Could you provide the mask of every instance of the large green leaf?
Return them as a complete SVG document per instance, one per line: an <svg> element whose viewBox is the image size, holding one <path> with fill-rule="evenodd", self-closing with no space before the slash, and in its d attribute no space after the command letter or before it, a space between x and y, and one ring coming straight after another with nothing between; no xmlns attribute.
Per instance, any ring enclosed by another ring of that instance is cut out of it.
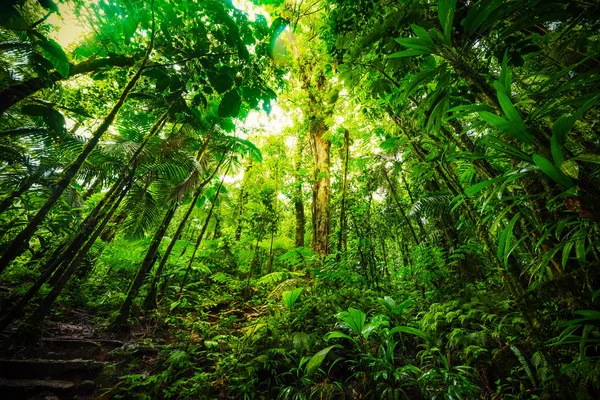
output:
<svg viewBox="0 0 600 400"><path fill-rule="evenodd" d="M483 111L479 111L478 113L481 118L490 125L498 130L523 142L529 144L535 144L535 142L532 135L527 131L526 126L523 130L523 126L517 123L513 123L513 122L495 114L489 112Z"/></svg>
<svg viewBox="0 0 600 400"><path fill-rule="evenodd" d="M524 161L532 163L533 162L531 156L517 148L490 134L483 137L481 140L485 145L500 152L508 155L518 160Z"/></svg>
<svg viewBox="0 0 600 400"><path fill-rule="evenodd" d="M351 307L347 311L341 312L336 315L336 316L343 321L356 333L360 335L364 328L366 318L366 314L362 311Z"/></svg>
<svg viewBox="0 0 600 400"><path fill-rule="evenodd" d="M241 98L237 90L232 90L224 94L222 98L218 108L218 115L223 118L228 117L236 117L239 113L241 105Z"/></svg>
<svg viewBox="0 0 600 400"><path fill-rule="evenodd" d="M300 295L303 290L303 288L299 287L291 291L287 291L282 293L282 298L285 305L292 311Z"/></svg>
<svg viewBox="0 0 600 400"><path fill-rule="evenodd" d="M38 116L42 117L44 121L51 131L55 132L61 135L65 134L66 132L65 118L60 112L51 107L35 104L29 104L24 106L23 106L21 110L24 114L32 116Z"/></svg>
<svg viewBox="0 0 600 400"><path fill-rule="evenodd" d="M234 81L231 75L223 74L210 78L210 82L214 89L220 94L222 94L233 87Z"/></svg>
<svg viewBox="0 0 600 400"><path fill-rule="evenodd" d="M575 185L573 180L559 169L555 167L552 163L542 156L538 154L533 154L533 161L540 169L543 172L551 178L556 182L568 188L572 187Z"/></svg>
<svg viewBox="0 0 600 400"><path fill-rule="evenodd" d="M508 264L508 261L510 246L512 238L512 232L515 225L521 213L516 213L513 217L509 222L503 231L499 240L498 251L497 253L498 257L504 261L505 268Z"/></svg>
<svg viewBox="0 0 600 400"><path fill-rule="evenodd" d="M424 49L422 50L406 50L394 53L388 56L388 58L397 58L410 57L422 55L426 55L431 54L431 51L429 51Z"/></svg>
<svg viewBox="0 0 600 400"><path fill-rule="evenodd" d="M417 336L425 340L426 341L431 342L431 338L424 332L421 330L415 328L404 326L398 326L390 330L390 335L391 335L395 333L406 333Z"/></svg>
<svg viewBox="0 0 600 400"><path fill-rule="evenodd" d="M330 346L318 352L310 359L306 365L306 377L310 378L318 369L320 367L328 353L336 346Z"/></svg>
<svg viewBox="0 0 600 400"><path fill-rule="evenodd" d="M470 35L479 29L486 20L493 16L497 9L503 6L505 0L482 0L469 5L467 15L461 23L463 26L467 35Z"/></svg>
<svg viewBox="0 0 600 400"><path fill-rule="evenodd" d="M454 16L456 5L456 0L438 0L438 16L441 26L442 26L446 44L449 45L451 44L451 37L452 25L454 20Z"/></svg>
<svg viewBox="0 0 600 400"><path fill-rule="evenodd" d="M57 42L52 39L45 38L39 42L41 48L42 48L45 58L51 62L57 72L64 78L68 78L70 70L69 60L66 54L62 48Z"/></svg>

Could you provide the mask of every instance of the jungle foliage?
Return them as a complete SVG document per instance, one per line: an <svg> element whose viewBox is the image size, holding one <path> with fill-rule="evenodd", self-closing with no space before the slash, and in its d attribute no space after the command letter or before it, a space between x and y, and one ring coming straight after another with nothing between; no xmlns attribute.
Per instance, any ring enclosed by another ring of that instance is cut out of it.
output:
<svg viewBox="0 0 600 400"><path fill-rule="evenodd" d="M0 332L30 338L48 319L61 320L68 309L85 309L107 333L142 332L146 342L160 348L159 359L151 368L133 363L115 387L103 389L102 398L457 399L583 399L600 397L600 107L600 3L580 0L346 0L239 0L105 0L97 1L9 0L0 4L0 305ZM59 45L60 19L68 10L85 29L77 40Z"/></svg>

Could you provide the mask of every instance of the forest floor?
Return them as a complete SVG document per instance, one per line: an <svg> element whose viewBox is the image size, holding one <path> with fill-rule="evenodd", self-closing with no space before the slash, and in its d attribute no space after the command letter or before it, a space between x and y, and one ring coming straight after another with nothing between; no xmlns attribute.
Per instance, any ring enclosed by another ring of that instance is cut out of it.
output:
<svg viewBox="0 0 600 400"><path fill-rule="evenodd" d="M145 379L164 369L159 356L161 350L168 354L169 348L182 345L182 340L173 334L178 330L170 323L153 316L140 316L132 326L119 330L106 325L106 321L86 311L62 306L55 311L37 331L22 332L18 324L14 324L0 336L0 389L3 399L42 399L46 400L131 398L130 390L126 386L138 378ZM171 313L191 327L201 319L213 329L221 330L226 325L229 334L244 336L269 309L269 304L254 305L244 302L226 302L214 305L203 312L191 314L182 314L175 310ZM206 339L190 328L187 346L203 347Z"/></svg>

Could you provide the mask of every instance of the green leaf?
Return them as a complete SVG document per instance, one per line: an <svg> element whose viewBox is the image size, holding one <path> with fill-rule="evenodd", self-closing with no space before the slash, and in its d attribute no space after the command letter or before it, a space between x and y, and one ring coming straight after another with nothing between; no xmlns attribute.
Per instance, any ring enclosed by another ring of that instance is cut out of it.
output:
<svg viewBox="0 0 600 400"><path fill-rule="evenodd" d="M349 310L337 314L336 316L340 319L344 321L354 332L360 335L365 326L366 315L363 311L355 309L351 307L347 309Z"/></svg>
<svg viewBox="0 0 600 400"><path fill-rule="evenodd" d="M411 28L415 34L418 38L420 40L429 48L434 48L435 44L433 40L425 29L415 24L411 24Z"/></svg>
<svg viewBox="0 0 600 400"><path fill-rule="evenodd" d="M44 8L53 12L58 13L59 11L57 4L55 3L51 0L37 0L40 5Z"/></svg>
<svg viewBox="0 0 600 400"><path fill-rule="evenodd" d="M600 164L600 155L596 154L585 154L572 158L572 160L574 160L592 163Z"/></svg>
<svg viewBox="0 0 600 400"><path fill-rule="evenodd" d="M291 310L293 310L294 306L300 295L303 290L304 289L300 287L291 291L287 291L282 293L282 298L285 305Z"/></svg>
<svg viewBox="0 0 600 400"><path fill-rule="evenodd" d="M574 187L574 183L572 179L554 166L552 163L542 156L538 154L534 154L533 159L534 163L548 176L556 182L568 188Z"/></svg>
<svg viewBox="0 0 600 400"><path fill-rule="evenodd" d="M510 69L508 65L508 51L505 51L503 58L502 64L502 68L499 80L499 82L505 95L509 97L511 93L512 79L512 74Z"/></svg>
<svg viewBox="0 0 600 400"><path fill-rule="evenodd" d="M24 106L23 106L21 110L24 114L32 116L38 116L42 117L47 126L51 129L50 130L62 135L66 134L66 130L65 119L63 115L58 111L53 108L41 105L33 104L29 104Z"/></svg>
<svg viewBox="0 0 600 400"><path fill-rule="evenodd" d="M398 326L389 331L390 335L392 335L395 333L406 333L417 336L423 339L428 342L431 342L431 338L424 332L421 330L415 328L404 326Z"/></svg>
<svg viewBox="0 0 600 400"><path fill-rule="evenodd" d="M216 91L220 94L222 94L233 87L234 81L231 76L226 74L215 76L209 79L211 84Z"/></svg>
<svg viewBox="0 0 600 400"><path fill-rule="evenodd" d="M552 129L553 133L553 137L556 136L556 140L560 145L564 144L566 140L566 136L571 130L575 122L591 107L597 102L600 97L599 95L593 97L583 104L573 115L569 116L564 115L558 118L553 125Z"/></svg>
<svg viewBox="0 0 600 400"><path fill-rule="evenodd" d="M317 353L310 359L306 365L305 373L307 378L309 378L316 372L323 362L328 353L336 346L330 346L322 350Z"/></svg>
<svg viewBox="0 0 600 400"><path fill-rule="evenodd" d="M466 34L470 35L480 28L483 23L500 7L503 5L505 0L482 0L484 1L479 1L469 6L467 15L463 21L461 22L465 29Z"/></svg>
<svg viewBox="0 0 600 400"><path fill-rule="evenodd" d="M334 331L329 333L326 335L326 340L332 339L335 338L343 338L348 339L354 341L355 339L348 335L338 331Z"/></svg>
<svg viewBox="0 0 600 400"><path fill-rule="evenodd" d="M517 148L507 143L493 135L486 135L482 140L482 142L489 147L514 158L519 160L528 162L533 163L532 159L529 155Z"/></svg>
<svg viewBox="0 0 600 400"><path fill-rule="evenodd" d="M218 115L223 118L228 117L236 117L239 113L241 105L241 98L237 90L231 90L223 96L218 108Z"/></svg>
<svg viewBox="0 0 600 400"><path fill-rule="evenodd" d="M476 184L471 186L465 190L465 194L469 196L472 196L482 190L489 186L490 186L505 179L504 175L499 177L493 178Z"/></svg>
<svg viewBox="0 0 600 400"><path fill-rule="evenodd" d="M512 122L524 135L527 131L527 127L524 122L507 95L501 91L497 91L497 95L500 105L508 120Z"/></svg>
<svg viewBox="0 0 600 400"><path fill-rule="evenodd" d="M45 38L39 42L40 46L43 50L44 56L47 60L51 62L57 72L64 78L68 78L70 70L69 60L66 54L62 48L57 42L52 39Z"/></svg>
<svg viewBox="0 0 600 400"><path fill-rule="evenodd" d="M431 54L431 51L423 50L406 50L398 52L392 54L387 57L390 58L397 58L410 57L422 55L426 55Z"/></svg>
<svg viewBox="0 0 600 400"><path fill-rule="evenodd" d="M456 6L456 0L438 0L438 17L444 33L446 45L451 45L451 35L452 27L454 19L454 15Z"/></svg>
<svg viewBox="0 0 600 400"><path fill-rule="evenodd" d="M500 131L508 135L520 140L525 143L531 144L535 144L533 137L527 130L523 130L522 127L502 117L492 113L483 111L478 112L480 117L489 124Z"/></svg>
<svg viewBox="0 0 600 400"><path fill-rule="evenodd" d="M511 239L512 241L512 232L515 225L521 213L516 213L504 229L501 235L499 240L498 251L498 258L503 259L505 267L508 265L508 261Z"/></svg>

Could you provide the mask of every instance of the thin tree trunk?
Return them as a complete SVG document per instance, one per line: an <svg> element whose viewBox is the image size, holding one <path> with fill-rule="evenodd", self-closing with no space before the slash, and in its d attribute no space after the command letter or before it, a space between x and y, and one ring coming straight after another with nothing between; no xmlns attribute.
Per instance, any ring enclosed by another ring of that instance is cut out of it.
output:
<svg viewBox="0 0 600 400"><path fill-rule="evenodd" d="M0 93L0 116L9 108L15 104L38 91L49 87L60 81L66 79L56 71L48 77L44 78L38 77L29 79L18 84L3 89ZM99 59L87 60L76 65L70 65L69 78L74 76L99 70L108 67L129 67L134 65L135 59L124 56L111 56L113 57Z"/></svg>
<svg viewBox="0 0 600 400"><path fill-rule="evenodd" d="M344 159L342 187L342 194L340 208L339 233L338 238L338 242L337 253L338 251L337 260L339 261L342 250L346 248L346 237L345 233L346 227L346 203L347 181L348 170L349 154L349 132L346 128L344 131Z"/></svg>
<svg viewBox="0 0 600 400"><path fill-rule="evenodd" d="M313 127L310 132L313 149L315 168L313 192L313 203L312 207L313 231L312 246L314 251L320 256L326 256L329 252L328 242L330 231L330 212L329 208L330 200L330 150L331 142L324 137L327 130L325 122L321 120L311 121Z"/></svg>
<svg viewBox="0 0 600 400"><path fill-rule="evenodd" d="M83 196L83 200L86 200L93 195L96 190L100 185L102 183L102 179L99 178L101 177L97 177L90 187L88 189Z"/></svg>
<svg viewBox="0 0 600 400"><path fill-rule="evenodd" d="M28 190L33 185L34 181L31 179L27 179L27 181L23 184L16 190L14 191L0 203L0 214L4 213L8 209L11 207L15 200Z"/></svg>
<svg viewBox="0 0 600 400"><path fill-rule="evenodd" d="M124 186L125 177L128 176L129 183L126 187L125 192L129 191L135 174L136 164L140 155L151 138L160 131L166 122L171 109L171 106L154 124L146 137L131 157L127 164L120 172L120 177L103 199L96 207L93 211L100 212L105 202L110 203ZM86 232L92 232L96 223L102 217L97 218L90 214L91 217L87 225L84 221L84 227L88 227ZM60 258L64 261L72 261L68 257L74 256L79 249L77 244L75 247L71 246L72 250L69 254ZM63 274L57 274L51 280L52 285ZM87 234L79 233L81 240L87 240ZM121 199L123 198L126 193L123 193ZM105 226L110 221L106 221ZM99 234L104 233L99 231Z"/></svg>
<svg viewBox="0 0 600 400"><path fill-rule="evenodd" d="M171 253L185 226L195 207L195 205L204 187L214 178L225 159L224 155L209 177L200 184L196 190L189 206L180 223L159 264L156 270L147 295L144 301L144 308L148 310L154 308L156 301L158 286L158 282L162 275Z"/></svg>
<svg viewBox="0 0 600 400"><path fill-rule="evenodd" d="M303 181L299 173L302 159L302 144L299 137L296 144L296 153L294 159L294 176L293 199L295 214L295 247L305 247L305 228L306 220L302 189Z"/></svg>
<svg viewBox="0 0 600 400"><path fill-rule="evenodd" d="M198 238L193 252L187 267L179 289L179 297L182 297L182 292L184 287L196 254L199 247L202 241L204 235L206 231L216 203L221 189L225 178L229 170L231 163L230 163L221 180L218 187L210 208Z"/></svg>
<svg viewBox="0 0 600 400"><path fill-rule="evenodd" d="M249 178L249 174L252 167L252 160L253 159L249 158L245 169L239 196L238 203L239 208L238 213L237 225L235 233L235 241L240 241L241 239L243 224L243 217L244 203L246 196L245 188L247 184Z"/></svg>
<svg viewBox="0 0 600 400"><path fill-rule="evenodd" d="M26 325L34 326L39 324L49 312L53 304L68 282L70 278L74 273L79 264L91 246L92 245L83 247L81 257L77 257L81 254L78 252L75 258L61 275L59 279L37 309L27 320ZM128 190L123 190L118 198L100 224L92 234L92 237L88 240L88 244L97 238L118 208L125 195ZM82 242L87 238L87 234L81 232L76 239ZM57 267L62 263L59 261L53 264Z"/></svg>
<svg viewBox="0 0 600 400"><path fill-rule="evenodd" d="M384 175L388 183L392 197L402 216L408 226L414 241L417 246L420 242L411 223L406 214L402 206L399 201L393 184L389 178L387 171L384 165L383 169Z"/></svg>
<svg viewBox="0 0 600 400"><path fill-rule="evenodd" d="M155 262L156 262L157 254L160 244L177 209L179 203L175 203L169 207L169 208L165 215L161 224L154 235L152 241L138 270L135 277L130 286L126 298L121 307L114 324L116 326L125 326L127 323L133 302L141 287L145 278L150 272Z"/></svg>
<svg viewBox="0 0 600 400"><path fill-rule="evenodd" d="M134 87L139 79L149 59L154 43L154 25L149 47L145 56L139 68L124 89L119 99L107 116L103 120L101 124L96 129L82 151L73 163L67 167L61 180L57 184L53 193L28 224L13 240L7 247L0 259L0 275L16 257L22 253L23 249L28 242L30 238L65 190L69 187L72 181L89 155L95 148L103 135L111 125L126 100L127 96Z"/></svg>

